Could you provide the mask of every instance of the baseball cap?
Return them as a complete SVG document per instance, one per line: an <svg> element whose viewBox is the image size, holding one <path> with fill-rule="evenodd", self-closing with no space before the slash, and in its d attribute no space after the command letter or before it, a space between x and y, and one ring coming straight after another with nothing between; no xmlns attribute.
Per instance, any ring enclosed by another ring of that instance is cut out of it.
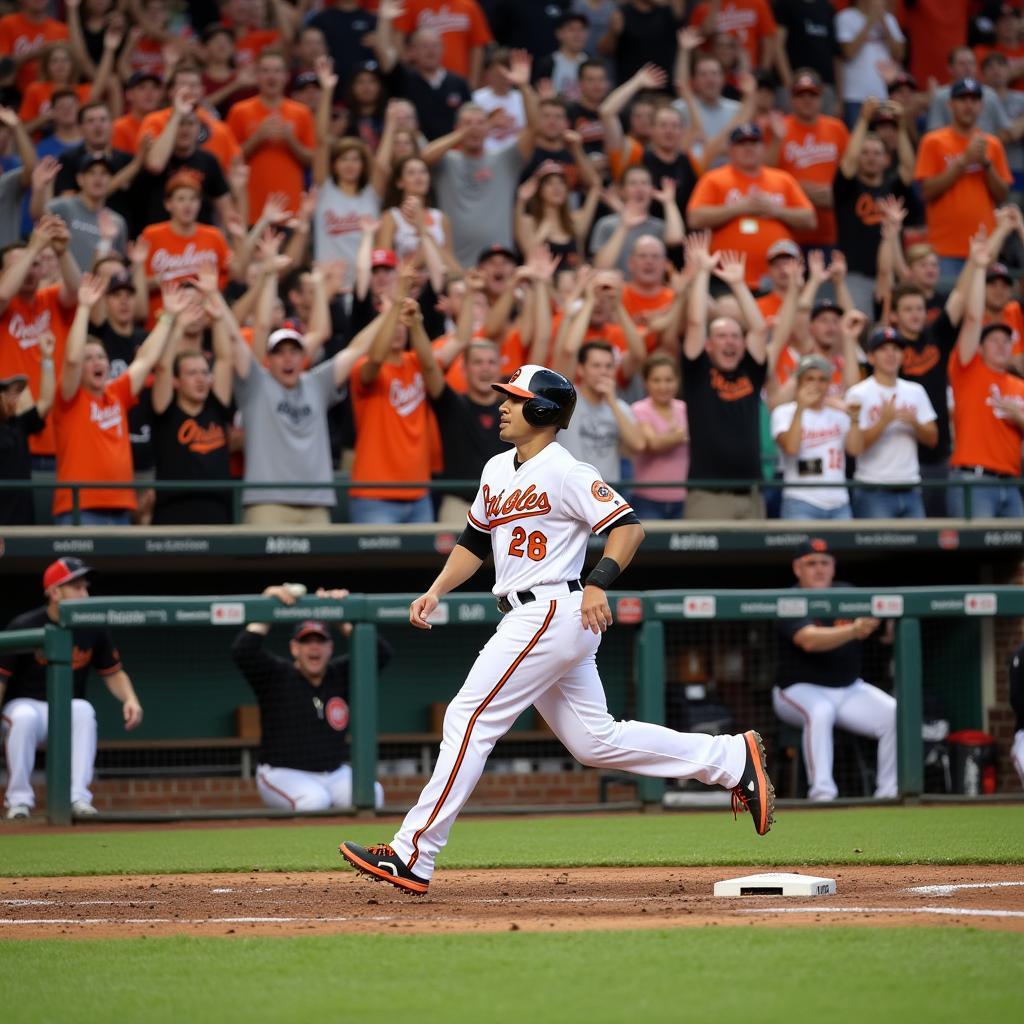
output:
<svg viewBox="0 0 1024 1024"><path fill-rule="evenodd" d="M993 262L988 268L986 274L986 283L998 279L1005 280L1008 284L1013 284L1013 278L1005 264L998 262Z"/></svg>
<svg viewBox="0 0 1024 1024"><path fill-rule="evenodd" d="M917 91L918 86L917 82L913 75L906 71L899 71L893 78L888 87L888 92L891 94L893 90L903 87L907 87Z"/></svg>
<svg viewBox="0 0 1024 1024"><path fill-rule="evenodd" d="M831 378L833 371L833 367L830 361L824 357L816 354L806 354L800 358L795 370L795 374L797 378L812 370L818 370L825 374L827 378Z"/></svg>
<svg viewBox="0 0 1024 1024"><path fill-rule="evenodd" d="M741 144L751 142L759 142L763 141L763 136L759 127L753 123L747 123L736 126L730 134L729 140L731 145Z"/></svg>
<svg viewBox="0 0 1024 1024"><path fill-rule="evenodd" d="M169 196L179 188L188 188L201 195L202 189L199 177L196 173L186 170L179 170L171 175L165 184L164 191L165 196Z"/></svg>
<svg viewBox="0 0 1024 1024"><path fill-rule="evenodd" d="M828 312L834 312L840 316L844 314L844 309L835 302L831 300L820 300L814 304L810 314L810 320L814 320L819 316Z"/></svg>
<svg viewBox="0 0 1024 1024"><path fill-rule="evenodd" d="M328 627L324 624L316 620L305 620L294 627L291 639L299 641L311 636L319 636L326 640L330 640L330 633Z"/></svg>
<svg viewBox="0 0 1024 1024"><path fill-rule="evenodd" d="M316 73L311 71L306 71L298 74L294 77L292 84L292 90L298 90L308 87L312 85L319 86L319 79Z"/></svg>
<svg viewBox="0 0 1024 1024"><path fill-rule="evenodd" d="M1013 335L1013 328L1004 322L991 323L983 327L980 334L980 341L984 341L989 334L998 331L1005 331L1012 339Z"/></svg>
<svg viewBox="0 0 1024 1024"><path fill-rule="evenodd" d="M135 292L136 290L132 275L129 270L125 269L112 274L107 287L107 295L116 291L125 290Z"/></svg>
<svg viewBox="0 0 1024 1024"><path fill-rule="evenodd" d="M300 348L303 348L303 335L298 331L291 327L285 327L275 331L269 335L267 346L267 353L273 352L276 348L285 343L290 342L296 345Z"/></svg>
<svg viewBox="0 0 1024 1024"><path fill-rule="evenodd" d="M794 554L795 558L800 558L810 555L818 555L823 554L832 556L832 552L827 542L824 538L809 538L797 547Z"/></svg>
<svg viewBox="0 0 1024 1024"><path fill-rule="evenodd" d="M162 87L163 82L158 74L141 70L132 73L129 77L126 83L126 88L131 89L145 81L150 81Z"/></svg>
<svg viewBox="0 0 1024 1024"><path fill-rule="evenodd" d="M26 374L16 373L5 377L0 377L0 390L16 384L27 384L29 379Z"/></svg>
<svg viewBox="0 0 1024 1024"><path fill-rule="evenodd" d="M803 93L812 93L818 95L822 94L822 87L820 79L816 72L806 69L799 72L795 77L791 86L791 94L796 95Z"/></svg>
<svg viewBox="0 0 1024 1024"><path fill-rule="evenodd" d="M484 248L480 253L477 262L478 265L482 264L488 259L497 255L502 255L507 257L517 263L517 258L516 253L506 246L497 243ZM564 168L560 166L560 170L564 173Z"/></svg>
<svg viewBox="0 0 1024 1024"><path fill-rule="evenodd" d="M893 343L903 347L906 343L900 334L892 327L887 327L876 331L868 338L864 345L865 351L869 353L874 352L883 345L889 343Z"/></svg>
<svg viewBox="0 0 1024 1024"><path fill-rule="evenodd" d="M50 564L44 572L42 581L44 591L53 586L60 586L82 577L94 571L92 567L85 564L81 559L74 557L66 557L57 560Z"/></svg>
<svg viewBox="0 0 1024 1024"><path fill-rule="evenodd" d="M950 97L953 99L972 97L981 98L983 93L981 84L975 79L970 77L957 80L952 85L950 91Z"/></svg>
<svg viewBox="0 0 1024 1024"><path fill-rule="evenodd" d="M870 125L873 128L881 124L886 123L895 125L899 125L899 119L894 111L889 107L883 105L878 108L871 118Z"/></svg>
<svg viewBox="0 0 1024 1024"><path fill-rule="evenodd" d="M585 26L589 27L590 23L589 17L583 12L570 10L564 12L557 17L554 23L554 28L558 29L573 21L579 21Z"/></svg>
<svg viewBox="0 0 1024 1024"><path fill-rule="evenodd" d="M385 249L374 249L371 255L371 268L375 269L379 267L397 268L398 264L397 255L393 250Z"/></svg>
<svg viewBox="0 0 1024 1024"><path fill-rule="evenodd" d="M769 263L777 258L785 256L797 259L801 259L801 251L799 246L791 239L780 239L772 244L768 249L766 254L766 258Z"/></svg>
<svg viewBox="0 0 1024 1024"><path fill-rule="evenodd" d="M100 153L96 154L84 153L79 161L77 171L79 173L84 173L94 166L101 165L105 167L112 174L114 169L111 161L106 154Z"/></svg>

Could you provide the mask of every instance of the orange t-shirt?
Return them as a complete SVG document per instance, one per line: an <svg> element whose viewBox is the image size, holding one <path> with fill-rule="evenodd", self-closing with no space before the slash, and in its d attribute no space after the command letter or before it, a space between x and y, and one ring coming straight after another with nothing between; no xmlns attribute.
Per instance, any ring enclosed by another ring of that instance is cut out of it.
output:
<svg viewBox="0 0 1024 1024"><path fill-rule="evenodd" d="M663 312L671 305L676 295L670 287L663 287L650 296L642 293L627 282L622 289L622 304L638 328L642 329L646 348L649 354L657 345L657 336L646 326L655 315Z"/></svg>
<svg viewBox="0 0 1024 1024"><path fill-rule="evenodd" d="M141 72L156 75L162 80L167 70L163 50L163 44L157 39L144 35L136 44L129 55L129 63L132 73Z"/></svg>
<svg viewBox="0 0 1024 1024"><path fill-rule="evenodd" d="M763 167L758 175L752 176L737 171L731 164L705 172L700 178L687 205L687 213L703 206L719 207L733 204L758 191L773 203L784 208L814 210L812 205L792 175L779 169ZM733 218L712 232L711 250L732 249L746 252L747 284L756 288L767 271L767 251L776 241L793 238L789 229L780 221L769 218L743 216Z"/></svg>
<svg viewBox="0 0 1024 1024"><path fill-rule="evenodd" d="M250 225L258 220L268 196L274 192L283 192L289 197L291 211L297 210L304 183L304 167L296 158L286 143L267 140L249 154L250 177L248 186ZM236 103L231 107L228 117L228 125L240 143L244 143L266 119L277 113L282 119L293 124L296 140L305 147L313 148L315 144L314 118L306 106L288 99L282 99L276 110L267 106L260 97L256 96Z"/></svg>
<svg viewBox="0 0 1024 1024"><path fill-rule="evenodd" d="M507 331L499 346L499 375L503 377L510 376L513 371L526 362L526 354L520 331L516 326ZM445 371L445 382L456 392L464 394L469 390L465 370L464 353L460 353ZM443 336L433 341L432 346L436 352L447 343L449 337ZM474 340L485 337L478 331L474 336Z"/></svg>
<svg viewBox="0 0 1024 1024"><path fill-rule="evenodd" d="M982 223L990 234L994 228L994 202L985 183L985 172L980 164L971 164L945 193L926 205L928 240L940 256L965 259L968 254L969 240ZM949 163L965 151L971 139L950 126L927 133L921 141L915 171L915 179L931 178L943 172ZM994 136L986 135L986 158L991 161L997 175L1008 183L1013 183L1003 145Z"/></svg>
<svg viewBox="0 0 1024 1024"><path fill-rule="evenodd" d="M776 292L772 291L757 298L756 302L769 327L774 324L783 301L783 297Z"/></svg>
<svg viewBox="0 0 1024 1024"><path fill-rule="evenodd" d="M0 318L0 378L16 374L26 374L29 379L28 385L34 395L38 397L41 381L41 367L38 343L39 336L50 331L55 337L54 369L58 386L67 336L75 308L65 308L60 302L61 285L54 285L38 289L30 301L26 301L16 294ZM55 455L56 449L52 415L47 417L45 429L29 437L30 452L35 455Z"/></svg>
<svg viewBox="0 0 1024 1024"><path fill-rule="evenodd" d="M167 222L148 225L139 237L149 243L149 255L146 267L147 277L163 283L196 276L203 265L216 265L221 289L226 285L230 251L222 232L208 225L196 224L192 235L181 235ZM148 324L152 327L162 306L162 297L158 288L150 295L150 318Z"/></svg>
<svg viewBox="0 0 1024 1024"><path fill-rule="evenodd" d="M607 153L612 181L618 182L627 169L641 164L643 157L643 147L632 136L626 136L622 145ZM625 156L622 155L625 148Z"/></svg>
<svg viewBox="0 0 1024 1024"><path fill-rule="evenodd" d="M127 411L138 401L131 391L130 375L125 373L107 384L102 395L97 398L81 387L70 401L65 401L58 390L53 412L57 444L57 481L131 482L134 478ZM136 493L130 489L118 488L99 490L79 490L79 507L85 509L136 509ZM55 516L72 511L72 493L67 488L54 491L53 512Z"/></svg>
<svg viewBox="0 0 1024 1024"><path fill-rule="evenodd" d="M136 152L141 134L143 119L137 118L129 112L113 121L111 143L112 147L132 154Z"/></svg>
<svg viewBox="0 0 1024 1024"><path fill-rule="evenodd" d="M273 46L280 41L280 34L277 30L267 29L252 29L235 41L234 55L235 63L238 68L252 63L257 59L264 48Z"/></svg>
<svg viewBox="0 0 1024 1024"><path fill-rule="evenodd" d="M1011 374L994 372L984 364L979 351L965 367L961 364L955 347L948 361L948 377L954 394L953 427L954 446L950 466L982 466L992 471L1016 477L1021 473L1021 431L997 411L991 403L993 399L1011 399L1024 410L1024 381Z"/></svg>
<svg viewBox="0 0 1024 1024"><path fill-rule="evenodd" d="M1013 344L1013 355L1018 355L1024 351L1024 312L1019 302L1011 300L998 316L992 316L986 311L983 320L983 326L997 322L1004 323L1011 328L1011 333Z"/></svg>
<svg viewBox="0 0 1024 1024"><path fill-rule="evenodd" d="M42 115L48 113L51 108L51 100L56 87L52 81L32 81L24 92L19 112L19 118L24 122L29 122ZM88 102L91 92L91 84L81 84L73 87L82 105Z"/></svg>
<svg viewBox="0 0 1024 1024"><path fill-rule="evenodd" d="M800 183L806 182L816 185L831 185L849 139L849 134L843 122L836 118L822 115L811 125L800 122L792 114L785 117L786 131L781 141L777 167L788 172ZM836 244L836 221L833 209L816 207L818 222L812 231L794 232L795 240L804 245L832 246Z"/></svg>
<svg viewBox="0 0 1024 1024"><path fill-rule="evenodd" d="M233 162L241 157L241 149L230 128L222 122L217 120L201 107L197 107L196 112L202 126L198 145L216 157L223 170L227 172ZM171 107L149 113L143 120L136 135L136 140L147 133L155 141L161 134L172 114Z"/></svg>
<svg viewBox="0 0 1024 1024"><path fill-rule="evenodd" d="M356 436L352 481L410 482L430 480L432 467L431 412L419 362L414 352L401 352L401 363L384 362L374 382L368 386L362 383L360 370L368 357L362 357L354 365L350 381ZM354 498L415 501L428 492L421 487L396 489L354 488L349 493Z"/></svg>
<svg viewBox="0 0 1024 1024"><path fill-rule="evenodd" d="M735 36L748 55L751 67L758 67L761 62L760 48L762 40L777 34L777 25L770 7L764 0L726 0L722 4L716 22L716 32ZM709 4L701 3L692 12L689 19L690 26L700 27L709 10Z"/></svg>
<svg viewBox="0 0 1024 1024"><path fill-rule="evenodd" d="M45 16L41 21L32 21L20 12L0 17L0 54L15 57L39 47L46 43L67 40L69 35L66 24ZM23 94L31 83L37 79L39 74L39 65L36 59L23 64L17 73L16 82L19 91Z"/></svg>
<svg viewBox="0 0 1024 1024"><path fill-rule="evenodd" d="M470 53L472 48L486 46L493 38L486 19L478 3L473 0L410 0L404 6L404 14L395 20L395 28L408 35L419 29L428 29L438 32L442 42L442 65L450 72L468 79L470 72Z"/></svg>

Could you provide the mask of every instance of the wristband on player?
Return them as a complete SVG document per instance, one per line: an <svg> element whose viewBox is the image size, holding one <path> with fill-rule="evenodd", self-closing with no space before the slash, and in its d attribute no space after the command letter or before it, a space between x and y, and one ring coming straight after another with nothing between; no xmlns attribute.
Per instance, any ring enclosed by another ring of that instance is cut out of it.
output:
<svg viewBox="0 0 1024 1024"><path fill-rule="evenodd" d="M613 559L609 557L603 557L597 564L585 580L585 586L596 586L604 590L608 589L622 572L620 565Z"/></svg>

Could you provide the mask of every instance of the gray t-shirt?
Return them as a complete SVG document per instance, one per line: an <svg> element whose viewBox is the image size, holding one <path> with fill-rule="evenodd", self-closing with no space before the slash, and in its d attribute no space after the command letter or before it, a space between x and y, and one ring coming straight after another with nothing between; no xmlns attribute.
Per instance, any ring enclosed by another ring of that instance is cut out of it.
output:
<svg viewBox="0 0 1024 1024"><path fill-rule="evenodd" d="M516 142L511 142L504 148L475 157L469 157L459 151L448 151L434 170L434 181L439 207L447 213L451 223L456 260L464 267L474 267L481 251L492 244L511 248L513 244L513 204L520 174L524 164Z"/></svg>
<svg viewBox="0 0 1024 1024"><path fill-rule="evenodd" d="M20 229L21 223L21 203L25 191L21 184L22 167L16 167L0 175L0 249L21 239Z"/></svg>
<svg viewBox="0 0 1024 1024"><path fill-rule="evenodd" d="M982 85L983 96L982 105L976 126L980 131L997 136L1011 124L1008 116L996 93L988 85ZM927 130L931 131L950 125L952 121L952 115L949 105L951 86L947 84L936 90L929 108L927 120Z"/></svg>
<svg viewBox="0 0 1024 1024"><path fill-rule="evenodd" d="M253 360L247 378L234 375L234 394L241 413L245 435L245 482L325 482L322 489L261 488L243 491L243 506L270 503L304 506L333 507L336 503L327 417L328 408L340 401L342 396L335 384L333 359L301 374L295 388L286 388Z"/></svg>
<svg viewBox="0 0 1024 1024"><path fill-rule="evenodd" d="M314 257L319 261L346 260L346 272L343 281L343 287L351 287L354 281L357 255L362 235L360 221L363 216L375 218L379 215L380 207L377 195L372 186L367 185L355 196L346 195L329 176L318 189L317 200L313 223L314 229Z"/></svg>
<svg viewBox="0 0 1024 1024"><path fill-rule="evenodd" d="M612 410L605 401L590 403L582 393L578 393L577 402L569 427L559 432L557 439L574 457L596 467L604 480L613 482L618 481L621 475L619 448L620 437L618 423ZM616 399L619 408L631 422L635 418L629 406L620 399Z"/></svg>
<svg viewBox="0 0 1024 1024"><path fill-rule="evenodd" d="M652 235L664 241L665 235L665 221L649 216L643 223L628 230L614 268L620 270L626 276L629 272L629 257L637 240L644 235ZM621 219L618 214L609 214L597 220L591 240L591 251L594 255L604 246L618 227Z"/></svg>
<svg viewBox="0 0 1024 1024"><path fill-rule="evenodd" d="M77 196L66 196L50 201L47 205L47 210L58 215L66 222L71 235L69 249L79 268L84 271L91 271L100 239L100 233L98 223L98 212L91 209ZM117 226L117 233L112 242L112 251L124 254L127 244L127 226L123 217L112 210L108 210Z"/></svg>
<svg viewBox="0 0 1024 1024"><path fill-rule="evenodd" d="M720 96L714 104L708 104L696 97L696 105L699 112L704 139L711 139L721 133L734 117L741 105L738 101ZM689 108L680 98L671 104L682 116L685 124L689 125ZM725 165L729 160L727 149L723 149L713 161L708 169ZM698 142L691 146L690 152L698 161L702 159L704 144Z"/></svg>

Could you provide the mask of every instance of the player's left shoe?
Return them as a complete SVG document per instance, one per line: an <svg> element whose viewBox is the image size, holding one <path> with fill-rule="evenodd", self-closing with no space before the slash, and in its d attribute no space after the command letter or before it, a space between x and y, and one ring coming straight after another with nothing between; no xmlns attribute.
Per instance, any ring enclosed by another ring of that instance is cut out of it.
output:
<svg viewBox="0 0 1024 1024"><path fill-rule="evenodd" d="M344 841L339 847L339 851L345 860L362 873L376 880L383 880L405 891L421 895L427 892L430 881L414 874L397 855L390 845L378 844L365 848L349 841Z"/></svg>
<svg viewBox="0 0 1024 1024"><path fill-rule="evenodd" d="M739 784L732 789L732 806L735 817L740 807L750 812L758 835L765 835L770 829L774 820L774 808L775 794L774 787L767 773L763 741L759 733L752 730L742 734L746 747L746 762Z"/></svg>

